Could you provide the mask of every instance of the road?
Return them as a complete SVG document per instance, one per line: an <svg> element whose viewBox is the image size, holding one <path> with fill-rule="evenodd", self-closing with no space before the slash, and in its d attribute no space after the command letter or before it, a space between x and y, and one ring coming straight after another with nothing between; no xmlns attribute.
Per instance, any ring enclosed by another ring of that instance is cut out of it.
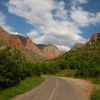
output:
<svg viewBox="0 0 100 100"><path fill-rule="evenodd" d="M89 99L85 97L87 96L84 96L81 90L73 81L67 79L57 78L59 77L55 77L49 76L51 77L48 77L46 81L40 86L39 87L28 92L22 95L20 95L14 98L13 100L89 100Z"/></svg>

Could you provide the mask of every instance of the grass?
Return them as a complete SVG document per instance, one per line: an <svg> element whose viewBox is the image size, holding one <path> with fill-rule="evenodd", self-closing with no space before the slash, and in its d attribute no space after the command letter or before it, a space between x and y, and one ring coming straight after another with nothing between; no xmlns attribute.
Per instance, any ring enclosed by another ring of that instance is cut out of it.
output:
<svg viewBox="0 0 100 100"><path fill-rule="evenodd" d="M42 77L30 77L24 80L18 85L14 87L9 88L2 90L0 90L0 100L12 100L10 99L20 94L26 93L25 92L30 90L41 84L45 79Z"/></svg>
<svg viewBox="0 0 100 100"><path fill-rule="evenodd" d="M100 100L100 78L94 78L93 80L92 78L92 83L97 84L98 84L97 90L96 88L91 95L91 100Z"/></svg>
<svg viewBox="0 0 100 100"><path fill-rule="evenodd" d="M83 78L83 79L88 81L94 84L100 84L100 78Z"/></svg>
<svg viewBox="0 0 100 100"><path fill-rule="evenodd" d="M94 84L96 84L95 88L92 93L91 96L91 100L100 100L100 78L84 78L84 80L86 80Z"/></svg>
<svg viewBox="0 0 100 100"><path fill-rule="evenodd" d="M55 76L64 77L74 77L76 70L72 70L68 69L70 70L61 70L55 74L54 73Z"/></svg>
<svg viewBox="0 0 100 100"><path fill-rule="evenodd" d="M100 89L96 90L92 93L91 100L100 100Z"/></svg>
<svg viewBox="0 0 100 100"><path fill-rule="evenodd" d="M68 70L67 68L66 70L62 70L58 71L55 75L54 73L55 76L64 77L75 77L75 74L77 70L68 69L70 70ZM94 84L100 84L100 78L79 78L85 80L86 80ZM77 77L76 76L76 78L77 78Z"/></svg>
<svg viewBox="0 0 100 100"><path fill-rule="evenodd" d="M96 84L100 84L100 78L94 78L93 80L92 78L92 83Z"/></svg>

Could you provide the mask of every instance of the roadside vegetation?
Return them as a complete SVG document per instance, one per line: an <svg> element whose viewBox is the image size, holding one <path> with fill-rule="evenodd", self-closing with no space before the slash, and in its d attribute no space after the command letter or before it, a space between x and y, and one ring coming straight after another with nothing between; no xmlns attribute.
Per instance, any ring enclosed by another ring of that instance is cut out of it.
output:
<svg viewBox="0 0 100 100"><path fill-rule="evenodd" d="M54 73L52 74L57 76L64 77L71 77L80 78L88 80L93 83L96 84L98 84L100 87L100 45L98 44L94 44L92 45L88 45L82 48L75 50L75 51L73 50L66 53L60 57L56 59L54 59L53 61L49 61L43 65L48 66L48 62L50 67L52 68L53 65L55 69L53 71ZM100 100L100 93L100 89L93 91L92 98L92 100ZM99 98L99 99L95 99L98 98ZM49 74L49 71L48 72Z"/></svg>
<svg viewBox="0 0 100 100"><path fill-rule="evenodd" d="M87 45L86 47L82 48L79 49L74 51L70 51L66 53L60 57L52 60L40 62L36 62L34 63L27 61L22 53L15 48L13 47L7 46L0 49L0 94L3 95L2 93L5 93L5 95L9 96L9 95L6 93L12 88L17 88L17 86L20 86L21 82L28 79L26 78L32 77L34 78L38 76L38 79L42 77L40 76L43 74L49 74L58 76L71 77L87 79L89 79L94 82L100 84L100 45L96 44L97 45ZM100 93L99 89L98 92L95 92L94 90L94 97L98 96ZM16 93L13 95L10 96L10 97L16 96L14 95L19 93L21 92L13 92ZM2 100L2 95L0 99L1 100ZM33 85L34 83L36 81L33 81ZM41 80L39 81L41 81L40 83L43 81ZM26 88L25 92L27 90ZM92 99L95 100L97 99ZM37 80L36 82L38 82ZM9 90L6 90L7 89Z"/></svg>
<svg viewBox="0 0 100 100"><path fill-rule="evenodd" d="M13 46L13 48L9 46L5 47L5 48L0 50L0 89L2 89L17 85L21 82L20 81L30 76L40 76L41 74L41 72L39 68L33 64L26 61L26 60L22 53L15 48Z"/></svg>
<svg viewBox="0 0 100 100"><path fill-rule="evenodd" d="M29 77L27 78L26 79L21 81L20 84L19 84L15 86L11 87L1 90L0 91L0 100L12 100L10 99L20 94L22 94L34 88L42 83L45 79L46 78L40 77Z"/></svg>
<svg viewBox="0 0 100 100"><path fill-rule="evenodd" d="M60 77L74 77L74 76L76 72L76 70L66 69L68 70L64 69L66 70L60 70L56 73L53 75Z"/></svg>
<svg viewBox="0 0 100 100"><path fill-rule="evenodd" d="M8 46L2 46L2 48L0 48L0 100L11 100L11 98L17 95L25 92L41 84L45 79L46 78L41 77L41 68L38 68L40 67L36 65L38 64L32 63L27 61L24 56L23 53L22 53L14 47Z"/></svg>
<svg viewBox="0 0 100 100"><path fill-rule="evenodd" d="M91 99L92 100L100 100L100 89L95 90L92 94Z"/></svg>

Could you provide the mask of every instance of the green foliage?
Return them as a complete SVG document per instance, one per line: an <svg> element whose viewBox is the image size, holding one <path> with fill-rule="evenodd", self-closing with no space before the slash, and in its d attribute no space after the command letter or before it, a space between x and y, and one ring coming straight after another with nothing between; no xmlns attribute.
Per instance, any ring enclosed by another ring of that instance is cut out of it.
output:
<svg viewBox="0 0 100 100"><path fill-rule="evenodd" d="M76 72L76 70L66 69L67 70L63 69L65 70L60 70L56 73L54 74L55 76L64 77L74 77Z"/></svg>
<svg viewBox="0 0 100 100"><path fill-rule="evenodd" d="M92 78L99 78L100 76L100 45L88 45L85 47L74 51L70 51L66 53L62 56L56 59L50 61L40 62L31 63L27 61L26 60L22 53L15 48L13 47L8 46L3 48L4 49L0 49L0 88L4 88L18 84L21 80L27 78L25 77L34 76L40 76L42 74L54 74L58 72L60 71L58 70L67 70L75 70L75 73L74 73L76 77L80 77L85 78L89 77ZM66 75L68 72L66 71Z"/></svg>
<svg viewBox="0 0 100 100"><path fill-rule="evenodd" d="M66 68L69 69L73 69L77 70L75 76L78 77L84 77L82 78L87 77L93 78L98 77L96 78L100 77L100 44L97 44L93 45L88 45L84 47L77 50L71 51L70 51L66 53L62 56L57 59L56 58L57 62L61 63L61 69L65 68L66 70ZM65 62L62 62L62 58L63 60Z"/></svg>
<svg viewBox="0 0 100 100"><path fill-rule="evenodd" d="M100 88L99 90L95 90L92 95L91 98L91 100L100 100Z"/></svg>
<svg viewBox="0 0 100 100"><path fill-rule="evenodd" d="M24 58L19 51L18 52L15 48L11 49L11 47L7 46L9 47L7 47L4 49L0 50L0 89L2 87L3 88L11 86L19 83L20 81L20 66L22 62L22 58L23 60Z"/></svg>
<svg viewBox="0 0 100 100"><path fill-rule="evenodd" d="M36 66L39 64L33 64L27 61L26 60L22 53L15 48L14 47L6 46L4 47L6 48L0 49L0 87L1 89L4 88L12 86L19 84L21 80L26 78L26 77L35 75L36 77L36 75L39 76L41 75L41 71L39 66Z"/></svg>
<svg viewBox="0 0 100 100"><path fill-rule="evenodd" d="M33 65L35 66L33 67L32 70L33 75L35 75L40 76L42 73L41 68L39 64L39 63Z"/></svg>
<svg viewBox="0 0 100 100"><path fill-rule="evenodd" d="M69 69L69 62L64 59L60 59L62 60L56 62L56 66L58 66L60 70Z"/></svg>
<svg viewBox="0 0 100 100"><path fill-rule="evenodd" d="M20 94L22 94L36 87L37 86L38 86L46 79L42 77L30 77L26 78L26 79L21 81L20 84L15 86L11 87L1 90L0 91L0 100L10 100L14 97Z"/></svg>
<svg viewBox="0 0 100 100"><path fill-rule="evenodd" d="M41 69L43 74L53 74L57 72L58 72L59 68L57 64L55 63L57 62L51 61L46 61L48 62L40 63Z"/></svg>

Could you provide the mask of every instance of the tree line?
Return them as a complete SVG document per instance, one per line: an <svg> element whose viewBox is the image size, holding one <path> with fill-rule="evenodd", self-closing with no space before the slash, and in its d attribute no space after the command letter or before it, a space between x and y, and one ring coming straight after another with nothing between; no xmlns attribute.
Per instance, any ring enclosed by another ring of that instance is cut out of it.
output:
<svg viewBox="0 0 100 100"><path fill-rule="evenodd" d="M9 87L14 86L20 83L20 81L26 78L26 77L33 76L39 76L43 74L52 74L56 73L60 70L69 69L74 69L76 70L75 77L80 77L84 78L88 77L93 78L99 78L100 76L100 55L99 57L100 46L91 46L84 48L81 49L76 51L71 51L67 53L66 53L61 57L53 60L40 62L32 63L28 61L27 61L22 52L13 47L7 46L2 49L0 49L0 89ZM97 55L98 53L98 57Z"/></svg>

